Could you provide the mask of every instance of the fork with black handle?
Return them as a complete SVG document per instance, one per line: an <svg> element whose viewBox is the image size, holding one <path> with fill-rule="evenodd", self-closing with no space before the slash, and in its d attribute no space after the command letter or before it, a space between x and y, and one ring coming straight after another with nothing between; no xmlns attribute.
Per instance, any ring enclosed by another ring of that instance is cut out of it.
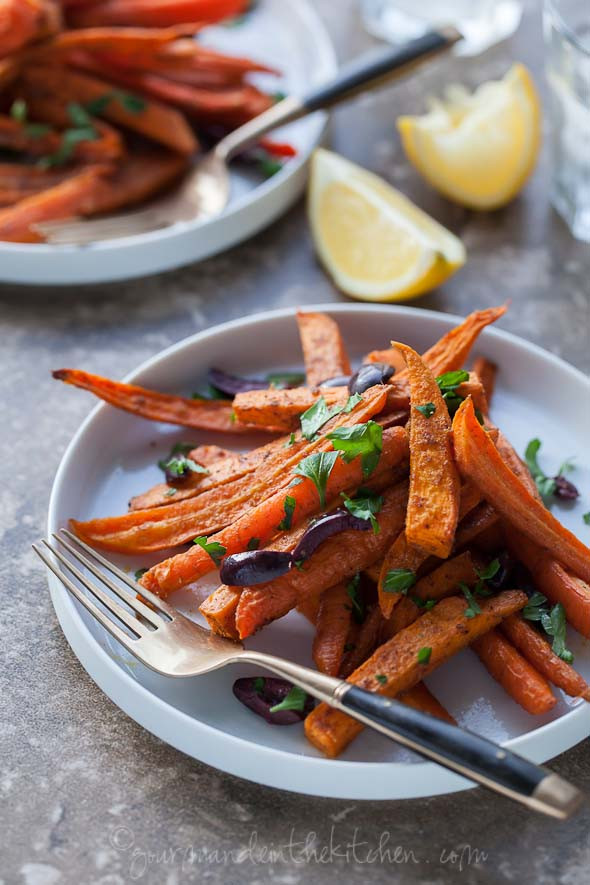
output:
<svg viewBox="0 0 590 885"><path fill-rule="evenodd" d="M340 679L328 676L275 656L244 648L241 643L220 637L195 623L135 581L67 530L54 535L56 545L43 540L44 548L33 544L33 549L64 586L127 651L152 670L169 677L193 677L239 661L260 665L289 680L320 700L340 710L422 756L533 809L560 819L568 818L583 802L583 794L563 778L471 732L411 708L398 701L368 692ZM91 573L99 583L88 578L78 566Z"/></svg>

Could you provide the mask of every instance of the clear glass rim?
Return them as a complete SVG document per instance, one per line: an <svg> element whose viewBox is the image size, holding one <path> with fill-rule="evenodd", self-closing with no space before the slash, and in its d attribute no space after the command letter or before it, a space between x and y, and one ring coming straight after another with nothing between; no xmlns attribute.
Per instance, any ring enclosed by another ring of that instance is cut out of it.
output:
<svg viewBox="0 0 590 885"><path fill-rule="evenodd" d="M590 58L590 48L581 43L579 38L575 32L565 19L557 4L556 0L545 0L545 11L550 13L555 18L560 30L570 43L574 45L578 51Z"/></svg>

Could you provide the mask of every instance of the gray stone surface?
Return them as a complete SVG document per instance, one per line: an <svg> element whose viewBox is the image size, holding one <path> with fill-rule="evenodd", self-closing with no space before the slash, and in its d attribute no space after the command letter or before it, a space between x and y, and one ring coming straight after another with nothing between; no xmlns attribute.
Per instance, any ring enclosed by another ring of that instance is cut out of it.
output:
<svg viewBox="0 0 590 885"><path fill-rule="evenodd" d="M120 377L150 355L191 332L265 308L341 299L314 261L302 204L254 240L196 267L132 283L67 290L0 287L2 409L0 507L3 654L0 837L0 878L4 883L111 885L136 880L148 883L206 882L223 883L384 882L507 882L577 885L588 881L590 812L587 808L569 823L554 823L481 791L404 803L323 801L275 791L222 774L179 754L131 722L92 684L65 642L50 605L44 574L28 549L43 531L51 482L65 446L91 405L86 397L69 393L50 380L49 369L68 364ZM380 173L463 237L469 252L468 265L447 285L417 302L418 306L460 313L510 297L514 303L502 325L588 370L590 248L574 242L547 203L548 166L546 152L525 192L504 211L479 215L454 207L428 189L404 161L394 126L397 113L417 110L440 83L460 79L473 84L503 73L514 58L529 64L544 90L539 12L531 3L523 26L511 41L468 63L445 58L406 81L333 114L332 141L336 149ZM322 0L318 4L344 59L369 44L353 14L354 3ZM590 757L587 741L552 762L553 769L590 791ZM284 847L271 862L264 852L287 844L317 837L316 846L340 846L322 862ZM379 862L367 863L367 846L350 847L355 840L391 849ZM240 858L230 852L251 843L253 850Z"/></svg>

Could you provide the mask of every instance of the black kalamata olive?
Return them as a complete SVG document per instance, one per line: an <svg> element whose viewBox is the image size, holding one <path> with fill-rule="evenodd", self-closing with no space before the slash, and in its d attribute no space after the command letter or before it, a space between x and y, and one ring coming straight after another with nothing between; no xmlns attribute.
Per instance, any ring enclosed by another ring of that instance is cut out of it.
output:
<svg viewBox="0 0 590 885"><path fill-rule="evenodd" d="M351 530L365 531L371 528L371 522L354 516L346 510L338 509L320 517L309 526L292 553L293 563L299 563L308 559L323 542L334 535L344 531Z"/></svg>
<svg viewBox="0 0 590 885"><path fill-rule="evenodd" d="M579 496L579 492L576 486L568 480L562 475L555 476L555 488L553 493L555 497L564 500L576 500Z"/></svg>
<svg viewBox="0 0 590 885"><path fill-rule="evenodd" d="M351 378L348 384L348 389L350 394L361 394L369 388L378 384L385 384L393 376L395 371L393 367L387 364L381 363L367 363L362 365L356 373Z"/></svg>
<svg viewBox="0 0 590 885"><path fill-rule="evenodd" d="M271 708L281 703L294 688L293 684L284 679L273 677L243 677L235 681L232 688L234 695L238 700L252 711L266 720L269 724L278 725L291 725L302 721L312 710L315 704L313 697L303 692L297 696L297 709L286 709L271 713Z"/></svg>
<svg viewBox="0 0 590 885"><path fill-rule="evenodd" d="M350 381L352 376L348 375L344 375L340 376L337 376L324 380L317 386L322 387L336 387L347 386Z"/></svg>
<svg viewBox="0 0 590 885"><path fill-rule="evenodd" d="M220 572L221 581L226 584L234 586L250 586L270 581L284 574L289 570L292 560L291 554L279 551L269 550L255 550L242 552L228 556L224 559Z"/></svg>

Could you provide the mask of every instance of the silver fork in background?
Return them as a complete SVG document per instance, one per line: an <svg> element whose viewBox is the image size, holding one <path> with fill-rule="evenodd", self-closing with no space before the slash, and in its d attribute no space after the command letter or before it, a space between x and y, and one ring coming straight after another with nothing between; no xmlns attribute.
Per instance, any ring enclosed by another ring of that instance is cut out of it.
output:
<svg viewBox="0 0 590 885"><path fill-rule="evenodd" d="M377 86L405 73L419 63L451 48L462 36L456 28L449 26L425 34L400 47L390 47L377 53L372 52L343 67L332 80L316 88L304 97L287 97L226 136L196 164L173 193L141 210L97 220L67 220L39 223L31 227L44 236L49 243L60 244L85 245L100 240L118 238L160 229L171 225L219 215L230 198L229 162L237 155L254 144L267 132L321 109L327 109L373 86Z"/></svg>
<svg viewBox="0 0 590 885"><path fill-rule="evenodd" d="M578 789L559 776L473 733L411 708L398 701L363 690L343 680L331 677L278 657L244 648L240 643L222 638L196 624L135 581L67 530L52 536L70 556L99 580L103 586L92 581L57 547L44 540L43 544L79 584L71 580L45 551L35 544L33 549L64 586L127 651L151 669L165 676L186 677L200 675L233 663L242 662L262 666L298 685L307 692L428 759L531 808L560 819L568 818L580 805L584 797ZM103 608L81 590L82 586ZM150 605L137 598L138 592ZM119 580L114 580L105 573L104 569Z"/></svg>

